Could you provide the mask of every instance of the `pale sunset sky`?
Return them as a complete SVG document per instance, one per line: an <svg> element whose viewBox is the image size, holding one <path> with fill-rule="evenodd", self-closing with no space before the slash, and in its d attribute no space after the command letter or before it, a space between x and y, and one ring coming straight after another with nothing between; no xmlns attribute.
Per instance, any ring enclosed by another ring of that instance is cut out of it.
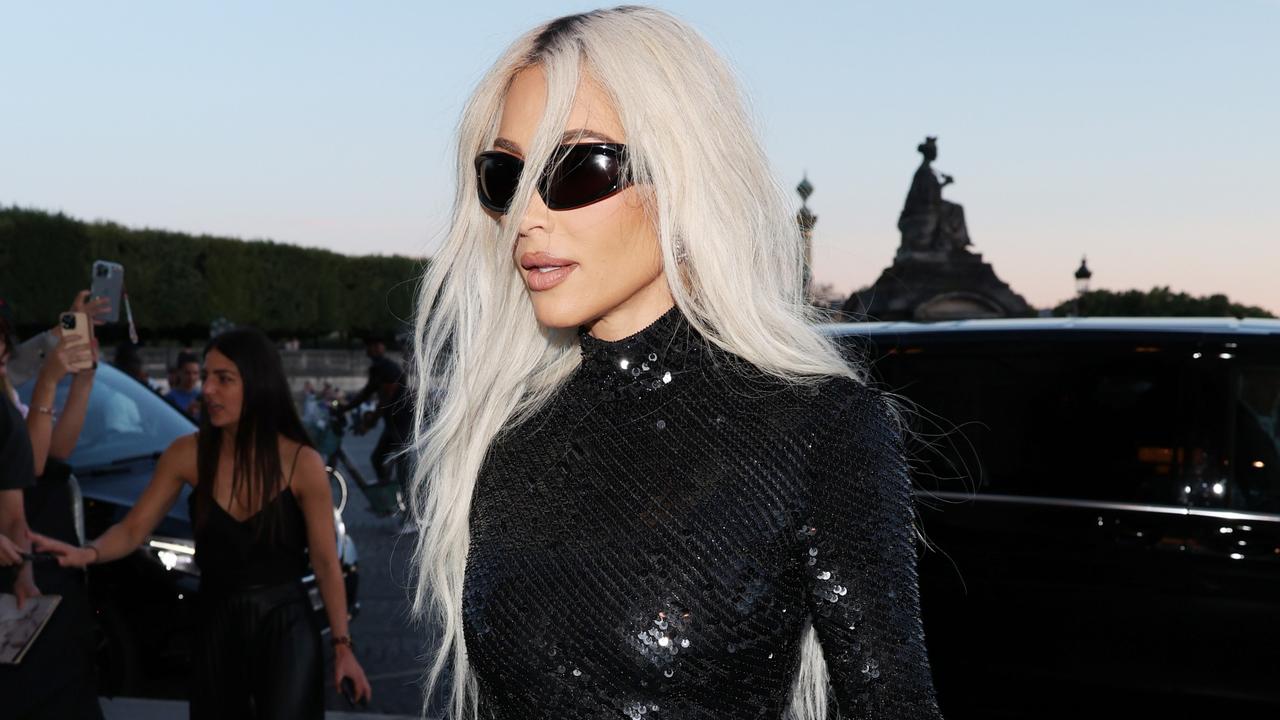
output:
<svg viewBox="0 0 1280 720"><path fill-rule="evenodd" d="M871 283L890 262L900 239L895 224L919 157L914 147L927 135L939 136L937 169L956 177L943 196L964 205L974 246L1002 278L1038 308L1053 305L1073 293L1072 272L1087 253L1096 288L1125 289L1166 285L1195 294L1226 293L1234 300L1280 312L1280 0L1132 0L1045 2L975 0L968 2L658 2L702 32L736 67L779 181L793 188L805 172L815 187L814 276L844 293ZM63 212L82 219L321 247L352 254L429 255L442 230L452 193L451 148L456 120L473 85L507 43L542 20L595 7L584 3L487 1L479 3L389 2L0 3L5 32L0 54L5 83L0 115L0 203Z"/></svg>

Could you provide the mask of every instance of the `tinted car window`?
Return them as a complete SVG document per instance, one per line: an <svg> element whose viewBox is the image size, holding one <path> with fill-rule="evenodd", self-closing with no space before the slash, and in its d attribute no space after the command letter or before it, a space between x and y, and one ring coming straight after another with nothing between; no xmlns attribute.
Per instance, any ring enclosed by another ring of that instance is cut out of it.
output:
<svg viewBox="0 0 1280 720"><path fill-rule="evenodd" d="M81 468L110 463L117 460L160 453L178 437L195 431L195 425L150 389L111 366L100 363L91 393L85 421L75 449L68 460L73 467ZM59 383L55 407L62 409L70 384L69 376ZM34 381L30 381L18 389L24 403L29 403Z"/></svg>
<svg viewBox="0 0 1280 720"><path fill-rule="evenodd" d="M923 485L939 490L1168 504L1184 503L1178 479L1179 448L1186 428L1179 424L1179 355L1163 348L1134 344L1022 344L1006 340L965 346L953 343L899 347L881 358L876 368L885 385L918 404L921 413L915 418Z"/></svg>
<svg viewBox="0 0 1280 720"><path fill-rule="evenodd" d="M1280 512L1280 366L1242 367L1234 379L1234 436L1233 463L1235 470L1235 481L1230 487L1227 505L1232 508L1264 512Z"/></svg>

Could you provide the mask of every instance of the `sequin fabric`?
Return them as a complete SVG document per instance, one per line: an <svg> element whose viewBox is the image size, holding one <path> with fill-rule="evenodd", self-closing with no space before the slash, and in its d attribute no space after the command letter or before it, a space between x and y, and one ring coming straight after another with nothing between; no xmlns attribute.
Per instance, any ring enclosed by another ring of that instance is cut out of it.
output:
<svg viewBox="0 0 1280 720"><path fill-rule="evenodd" d="M834 378L805 390L765 377L736 357L709 347L674 307L653 324L627 339L607 343L580 332L582 364L546 409L495 438L478 478L470 515L471 534L462 605L466 650L480 690L479 716L488 720L641 718L706 719L783 719L799 664L803 625L812 618L830 675L830 718L939 719L920 615L910 483L900 440L882 397L852 380Z"/></svg>

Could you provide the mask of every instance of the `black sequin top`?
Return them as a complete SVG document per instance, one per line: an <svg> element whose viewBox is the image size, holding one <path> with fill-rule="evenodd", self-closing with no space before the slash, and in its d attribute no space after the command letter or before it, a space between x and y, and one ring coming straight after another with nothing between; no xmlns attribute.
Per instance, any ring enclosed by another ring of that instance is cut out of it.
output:
<svg viewBox="0 0 1280 720"><path fill-rule="evenodd" d="M804 622L812 617L830 674L830 718L939 719L920 615L910 481L899 435L878 393L843 377L804 390L764 376L739 359L707 345L674 307L650 326L616 343L581 334L582 364L542 412L496 437L479 475L473 499L462 611L467 656L478 681L481 719L635 718L697 720L782 719L799 664Z"/></svg>

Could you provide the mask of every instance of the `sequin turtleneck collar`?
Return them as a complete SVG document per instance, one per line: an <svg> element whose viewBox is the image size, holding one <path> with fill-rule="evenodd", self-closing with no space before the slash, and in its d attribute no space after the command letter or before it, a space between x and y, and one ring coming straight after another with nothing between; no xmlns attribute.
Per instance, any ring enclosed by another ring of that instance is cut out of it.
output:
<svg viewBox="0 0 1280 720"><path fill-rule="evenodd" d="M578 330L582 359L579 375L596 385L608 397L638 396L648 391L660 390L680 380L681 376L702 366L710 357L707 343L689 323L677 305L673 306L649 325L630 336L614 341L607 341L591 336L583 325Z"/></svg>

